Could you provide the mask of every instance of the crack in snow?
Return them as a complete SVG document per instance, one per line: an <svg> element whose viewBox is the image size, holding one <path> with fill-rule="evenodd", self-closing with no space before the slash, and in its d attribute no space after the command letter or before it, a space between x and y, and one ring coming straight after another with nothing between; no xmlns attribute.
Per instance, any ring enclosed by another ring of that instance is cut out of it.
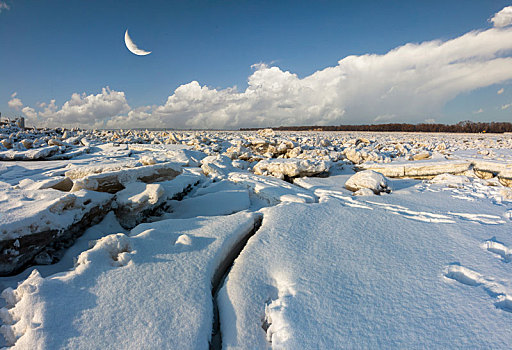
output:
<svg viewBox="0 0 512 350"><path fill-rule="evenodd" d="M249 239L256 234L262 224L263 219L263 215L259 215L255 220L253 227L236 245L223 260L216 270L212 279L213 318L212 323L212 337L210 343L210 350L222 350L222 338L218 305L217 300L217 294L219 290L223 285L234 263L245 247Z"/></svg>

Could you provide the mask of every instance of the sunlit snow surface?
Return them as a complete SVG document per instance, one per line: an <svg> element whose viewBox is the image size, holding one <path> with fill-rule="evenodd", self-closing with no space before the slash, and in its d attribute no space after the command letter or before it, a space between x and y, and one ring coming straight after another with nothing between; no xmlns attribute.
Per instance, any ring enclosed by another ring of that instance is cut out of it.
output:
<svg viewBox="0 0 512 350"><path fill-rule="evenodd" d="M231 349L426 348L511 348L512 296L512 187L512 135L471 135L375 133L265 132L172 132L120 131L47 133L47 138L25 132L23 144L35 144L30 152L14 141L12 149L0 149L5 158L16 159L43 154L48 147L54 147L50 159L0 161L0 242L4 242L1 258L23 256L24 244L37 235L53 229L60 232L81 224L80 235L69 248L43 248L20 274L0 278L2 297L0 345L21 349L158 349L205 349L209 347ZM97 206L105 209L95 214L100 220L89 223L87 214Z"/></svg>

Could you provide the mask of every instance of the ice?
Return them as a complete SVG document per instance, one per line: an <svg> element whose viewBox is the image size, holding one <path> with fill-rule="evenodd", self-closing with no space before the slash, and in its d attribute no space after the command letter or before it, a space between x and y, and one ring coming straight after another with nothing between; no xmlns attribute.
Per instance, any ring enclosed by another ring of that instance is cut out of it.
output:
<svg viewBox="0 0 512 350"><path fill-rule="evenodd" d="M140 182L134 182L132 183L128 183L124 189L116 193L116 201L117 205L116 214L121 220L124 227L128 228L133 227L138 223L140 223L143 219L145 211L150 211L156 208L159 203L162 203L162 199L165 193L164 187L159 184L148 184Z"/></svg>
<svg viewBox="0 0 512 350"><path fill-rule="evenodd" d="M271 175L282 179L286 177L290 178L316 175L324 173L329 170L329 165L324 161L319 161L303 159L298 159L281 159L261 160L254 166L253 170L255 174L260 175L270 174Z"/></svg>
<svg viewBox="0 0 512 350"><path fill-rule="evenodd" d="M286 182L282 180L248 173L237 172L229 173L229 180L240 185L244 186L254 192L258 196L267 201L270 205L274 205L280 202L291 202L312 203L316 201L314 194L295 185Z"/></svg>
<svg viewBox="0 0 512 350"><path fill-rule="evenodd" d="M214 274L230 250L253 228L256 218L254 214L240 213L229 216L180 220L168 220L150 224L143 224L134 229L129 236L122 234L109 235L99 240L93 248L81 254L74 270L42 279L36 271L14 291L4 293L8 303L1 313L10 315L11 320L4 318L1 330L9 344L19 349L98 348L130 348L207 349L211 334L213 312L211 294L211 285Z"/></svg>
<svg viewBox="0 0 512 350"><path fill-rule="evenodd" d="M346 181L345 186L348 189L355 192L363 189L367 189L371 190L374 194L379 194L382 192L390 192L390 188L388 186L386 178L381 174L377 172L370 170L366 170L357 173L353 175ZM366 195L367 192L359 192L358 196L359 195Z"/></svg>
<svg viewBox="0 0 512 350"><path fill-rule="evenodd" d="M153 165L134 167L123 167L118 170L106 170L102 168L98 169L96 168L92 169L91 175L88 175L87 170L76 175L74 170L66 172L66 176L75 179L71 190L72 192L84 189L92 190L96 191L113 193L117 192L125 187L124 185L131 182L140 181L148 183L172 179L181 173L181 166L173 162L166 162ZM101 170L97 174L96 170Z"/></svg>
<svg viewBox="0 0 512 350"><path fill-rule="evenodd" d="M224 348L259 348L309 349L346 347L351 348L413 348L419 346L430 348L446 348L481 347L508 348L511 344L508 328L510 314L507 309L512 273L480 248L480 240L489 233L472 222L459 221L455 227L451 224L409 221L405 216L390 214L376 207L368 216L366 209L345 206L342 201L331 199L319 204L288 203L264 210L263 224L236 261L218 298ZM445 271L455 260L467 266L458 276ZM510 225L495 228L492 232L506 238ZM489 275L466 273L471 267ZM450 283L452 277L465 284L461 286ZM469 288L482 288L473 292ZM507 284L497 283L497 278Z"/></svg>
<svg viewBox="0 0 512 350"><path fill-rule="evenodd" d="M99 221L110 209L111 196L107 194L101 194L88 191L81 191L71 194L52 189L47 189L31 191L14 189L4 186L0 200L0 210L2 217L0 224L0 249L2 253L0 260L0 274L5 274L17 270L28 262L46 246L60 239L68 239L84 228Z"/></svg>
<svg viewBox="0 0 512 350"><path fill-rule="evenodd" d="M181 201L170 201L169 204L172 208L172 212L164 215L164 217L183 218L187 218L199 216L207 216L226 215L248 209L250 205L249 192L244 189L239 189L235 190L229 190L219 191L185 199Z"/></svg>
<svg viewBox="0 0 512 350"><path fill-rule="evenodd" d="M512 134L373 133L357 132L203 131L7 129L0 127L0 153L13 155L0 163L0 246L3 274L0 280L6 307L0 309L0 346L28 349L93 348L232 348L255 349L280 348L511 348L509 326L512 309L511 239L512 223ZM55 154L29 160L22 154L42 154L53 147Z"/></svg>
<svg viewBox="0 0 512 350"><path fill-rule="evenodd" d="M233 163L231 159L225 156L218 155L216 156L209 156L205 158L201 161L201 168L204 174L216 180L225 179L228 177L229 173L240 170L233 166Z"/></svg>
<svg viewBox="0 0 512 350"><path fill-rule="evenodd" d="M0 160L35 160L44 159L53 155L59 152L59 146L49 146L36 149L22 150L12 150L0 151Z"/></svg>
<svg viewBox="0 0 512 350"><path fill-rule="evenodd" d="M410 163L398 162L394 162L387 164L378 164L366 163L360 167L367 170L373 170L382 174L385 176L394 177L403 177L424 178L433 177L437 175L445 173L456 174L463 173L471 168L471 162L464 160L441 160L439 161L435 160L427 161L419 161Z"/></svg>
<svg viewBox="0 0 512 350"><path fill-rule="evenodd" d="M499 181L503 186L512 187L512 169L506 169L508 170L504 170L499 173L498 176Z"/></svg>

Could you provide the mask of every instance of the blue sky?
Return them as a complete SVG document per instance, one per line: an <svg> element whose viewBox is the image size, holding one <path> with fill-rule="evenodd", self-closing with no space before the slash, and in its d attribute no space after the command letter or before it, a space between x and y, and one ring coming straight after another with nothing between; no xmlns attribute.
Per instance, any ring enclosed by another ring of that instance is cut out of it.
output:
<svg viewBox="0 0 512 350"><path fill-rule="evenodd" d="M502 48L491 48L476 59L481 65L468 74L478 80L477 70L484 70L492 59L505 58L504 62L494 62L495 78L479 84L461 82L442 97L425 88L427 80L441 77L447 67L428 68L433 76L392 82L395 76L405 73L386 65L375 73L370 65L367 72L349 73L355 68L364 70L358 62L340 66L341 73L321 78L322 83L308 82L304 78L338 65L339 61L351 55L359 57L370 54L385 56L389 51L410 43L418 44L434 40L442 43L459 38L469 32L495 30L488 20L503 8L512 5L510 1L177 1L42 1L0 0L0 54L0 111L7 116L23 114L35 124L64 124L94 127L127 126L210 127L273 126L291 124L351 124L375 122L421 122L428 120L451 123L466 119L512 121L512 108L502 108L512 103L512 86L509 76L512 71L510 45L504 43ZM150 55L141 57L131 54L124 45L123 36L127 27L133 40L140 48L152 51ZM390 99L387 94L401 89L417 89L418 96L401 95ZM307 106L300 95L311 88L319 99L308 98ZM347 84L323 91L323 86L339 83L340 75L347 78ZM457 61L476 61L470 52L453 59ZM502 26L500 40L507 40L511 26ZM368 86L348 89L364 76ZM359 99L370 105L377 100L373 108L362 108ZM258 95L258 99L246 95L248 87ZM383 80L391 83L372 92ZM407 109L407 104L416 98L421 101ZM229 88L237 86L238 96ZM423 51L403 54L423 55ZM267 66L250 67L261 62ZM366 75L375 76L375 83Z"/></svg>

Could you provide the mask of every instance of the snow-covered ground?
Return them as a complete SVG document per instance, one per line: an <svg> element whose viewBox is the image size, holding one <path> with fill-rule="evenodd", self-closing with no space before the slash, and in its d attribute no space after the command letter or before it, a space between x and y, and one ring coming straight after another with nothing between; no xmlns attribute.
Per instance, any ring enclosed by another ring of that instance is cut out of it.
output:
<svg viewBox="0 0 512 350"><path fill-rule="evenodd" d="M218 349L421 348L512 348L512 282L512 135L290 132L225 132L34 130L1 129L0 160L0 286L3 299L0 303L0 345L17 349L157 349Z"/></svg>

